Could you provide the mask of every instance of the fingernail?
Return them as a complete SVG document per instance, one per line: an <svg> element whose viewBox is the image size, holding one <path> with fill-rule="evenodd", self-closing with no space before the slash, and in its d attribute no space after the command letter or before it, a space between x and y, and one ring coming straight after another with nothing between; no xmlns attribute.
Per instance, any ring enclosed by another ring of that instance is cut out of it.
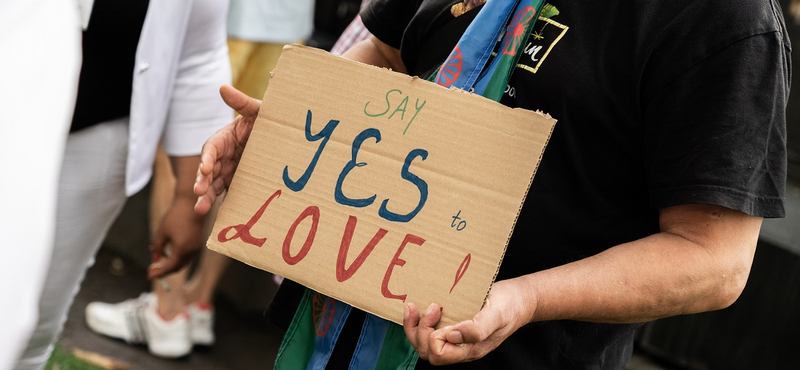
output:
<svg viewBox="0 0 800 370"><path fill-rule="evenodd" d="M448 341L455 344L464 343L463 335L460 331L456 330L452 330L447 333L446 337Z"/></svg>
<svg viewBox="0 0 800 370"><path fill-rule="evenodd" d="M404 321L408 319L410 315L410 309L407 303L404 307L404 311L403 316Z"/></svg>
<svg viewBox="0 0 800 370"><path fill-rule="evenodd" d="M154 253L153 252L152 259L153 257L153 261L158 261L160 257L158 254Z"/></svg>
<svg viewBox="0 0 800 370"><path fill-rule="evenodd" d="M435 304L433 303L431 303L426 310L426 311L425 315L429 315L433 313L435 306Z"/></svg>

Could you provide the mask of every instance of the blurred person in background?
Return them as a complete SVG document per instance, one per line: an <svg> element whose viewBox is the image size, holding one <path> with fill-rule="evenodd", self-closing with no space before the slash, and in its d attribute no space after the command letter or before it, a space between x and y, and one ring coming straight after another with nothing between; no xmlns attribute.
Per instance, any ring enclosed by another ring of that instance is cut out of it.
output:
<svg viewBox="0 0 800 370"><path fill-rule="evenodd" d="M176 327L171 335L176 342L182 342L180 356L190 353L192 345L213 345L215 341L213 326L214 320L213 298L218 282L229 263L229 258L204 248L198 267L190 279L188 267L166 277L167 285L155 283L151 292L143 293L139 297L114 304L93 302L88 305L85 313L87 323L91 329L98 333L136 343L141 341L131 340L133 328L129 327L125 318L133 315L132 311L148 302L153 302L159 309ZM271 72L274 68L285 44L304 43L313 31L314 0L230 0L227 26L229 53L234 86L251 96L261 98L268 87ZM156 230L156 226L165 213L171 201L175 184L170 163L162 151L156 157L150 208L151 230ZM150 351L155 355L163 357L175 357L172 352L165 356L159 351ZM211 222L207 226L210 230Z"/></svg>
<svg viewBox="0 0 800 370"><path fill-rule="evenodd" d="M5 181L0 182L0 233L4 238L6 255L0 262L0 291L4 298L0 313L0 369L9 369L17 360L36 326L39 311L38 304L53 247L58 177L77 88L80 65L80 35L81 25L78 2L74 1L51 0L0 1L0 48L5 54L0 60L0 155L4 160Z"/></svg>
<svg viewBox="0 0 800 370"><path fill-rule="evenodd" d="M225 30L228 1L212 0L179 1L167 0L141 0L131 1L95 0L88 25L83 34L83 60L72 122L66 145L58 190L55 241L51 263L39 304L40 315L36 329L15 369L42 369L65 322L68 310L84 276L108 230L129 196L141 190L150 180L157 146L161 142L172 163L177 181L172 202L158 228L153 248L161 273L174 270L185 261L186 255L163 253L166 244L178 250L198 250L202 244L203 217L193 213L194 199L192 188L203 141L231 119L231 112L219 98L218 86L231 81ZM173 323L152 300L138 309L130 322L136 324L127 340L148 342L151 350L170 356L180 355L186 349L171 337Z"/></svg>

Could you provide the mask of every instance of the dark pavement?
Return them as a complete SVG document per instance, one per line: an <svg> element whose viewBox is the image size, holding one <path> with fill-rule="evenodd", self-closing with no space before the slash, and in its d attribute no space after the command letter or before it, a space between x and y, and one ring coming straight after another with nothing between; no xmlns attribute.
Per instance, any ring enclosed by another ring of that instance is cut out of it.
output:
<svg viewBox="0 0 800 370"><path fill-rule="evenodd" d="M179 360L163 360L150 355L145 346L134 346L93 333L85 326L84 309L90 301L116 302L135 297L149 289L143 265L148 262L147 241L140 236L148 234L141 220L146 219L145 194L132 197L98 255L96 263L89 271L71 309L60 343L65 350L77 349L99 354L128 364L128 369L160 370L205 369L237 370L242 369L271 369L282 337L282 332L267 322L263 312L275 290L271 275L234 261L221 281L222 292L215 298L217 345L207 348L196 348L192 354ZM705 342L723 342L728 344L716 349L729 357L758 363L756 352L777 358L778 352L768 354L770 348L784 348L798 342L796 306L785 299L800 283L797 267L800 260L800 186L794 182L787 190L787 215L785 219L765 220L760 238L769 244L759 247L748 287L739 302L727 310L695 316L672 318L659 325L653 323L646 326L655 336L653 341L639 339L644 344L650 341L648 353L659 353L661 358L693 368L716 368L712 366L690 366L693 359L708 360L710 344L701 346ZM679 370L677 366L657 362L638 349L625 370ZM798 356L784 354L781 366L767 368L798 368ZM787 336L772 338L769 327L779 328ZM706 328L716 333L705 333Z"/></svg>
<svg viewBox="0 0 800 370"><path fill-rule="evenodd" d="M131 370L207 370L272 369L274 361L283 333L266 321L262 311L242 312L223 296L218 296L215 301L216 311L215 330L218 342L212 347L196 347L190 355L177 360L165 360L150 355L144 345L129 345L123 341L101 336L89 330L85 323L84 310L87 304L92 301L116 302L135 297L149 288L145 278L145 270L109 248L101 248L95 264L89 271L70 311L69 316L59 343L66 350L81 350L99 354L123 363ZM644 355L636 353L626 370L667 370L667 368L657 365Z"/></svg>
<svg viewBox="0 0 800 370"><path fill-rule="evenodd" d="M101 336L89 330L85 323L84 310L87 304L92 301L117 302L127 299L137 297L140 293L148 290L144 269L116 254L108 248L101 248L95 264L89 271L71 309L59 343L66 350L78 349L95 353L112 358L130 365L129 369L155 370L164 369L184 370L227 369L231 370L248 369L271 369L282 337L282 332L267 322L262 311L242 312L236 309L233 304L223 297L215 299L216 315L215 331L218 342L212 347L196 347L192 353L184 358L173 360L160 359L149 354L146 347L128 345L123 341ZM124 265L120 267L120 260Z"/></svg>
<svg viewBox="0 0 800 370"><path fill-rule="evenodd" d="M62 348L69 351L78 350L98 354L125 364L124 370L248 370L252 369L271 370L284 332L267 322L264 312L276 288L269 274L233 260L221 279L217 295L214 302L216 310L215 324L216 344L211 347L195 347L191 354L178 360L168 360L151 356L145 345L129 345L123 341L106 337L92 332L85 324L84 310L89 302L98 301L114 303L136 297L149 289L144 266L150 261L147 246L149 232L146 225L149 187L129 199L121 214L109 232L106 242L97 255L95 264L89 270L70 310L69 315L59 342ZM678 370L669 366L659 364L643 353L636 352L625 370Z"/></svg>

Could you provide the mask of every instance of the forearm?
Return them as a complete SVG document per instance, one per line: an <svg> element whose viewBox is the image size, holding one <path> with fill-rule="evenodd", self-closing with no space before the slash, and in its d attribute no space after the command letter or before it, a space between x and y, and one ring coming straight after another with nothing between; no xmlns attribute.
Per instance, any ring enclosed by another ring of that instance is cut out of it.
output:
<svg viewBox="0 0 800 370"><path fill-rule="evenodd" d="M197 174L197 169L200 162L200 155L196 155L192 156L170 156L170 160L176 180L175 191L175 199L188 199L192 201L196 199L193 189Z"/></svg>
<svg viewBox="0 0 800 370"><path fill-rule="evenodd" d="M177 157L173 156L170 159L176 179L173 199L166 213L160 222L155 234L151 250L159 258L155 258L158 262L150 266L147 277L151 279L174 271L187 263L189 259L202 245L202 234L204 217L194 212L195 199L193 189L196 172L200 156Z"/></svg>
<svg viewBox="0 0 800 370"><path fill-rule="evenodd" d="M713 212L698 211L688 217L691 221L683 222L677 217L674 225L655 235L611 248L597 255L565 265L518 278L513 280L521 292L522 322L570 319L596 322L619 323L642 322L668 316L700 312L724 308L734 302L741 292L747 279L762 219L730 211L718 219Z"/></svg>
<svg viewBox="0 0 800 370"><path fill-rule="evenodd" d="M407 72L400 56L399 50L391 47L381 41L373 36L372 36L358 43L352 47L342 55L345 58L380 67L391 69L398 72L405 73Z"/></svg>

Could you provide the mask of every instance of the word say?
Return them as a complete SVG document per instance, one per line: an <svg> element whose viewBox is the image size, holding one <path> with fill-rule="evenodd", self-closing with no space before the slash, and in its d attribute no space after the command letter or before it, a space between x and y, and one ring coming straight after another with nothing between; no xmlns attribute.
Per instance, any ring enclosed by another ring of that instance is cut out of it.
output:
<svg viewBox="0 0 800 370"><path fill-rule="evenodd" d="M364 107L364 113L366 116L374 118L384 116L392 110L391 114L388 115L387 119L390 119L398 113L401 121L405 121L405 115L408 108L409 96L403 94L401 90L397 89L391 89L385 95L385 109L381 111L379 110L383 108L376 108L370 107L371 101L367 101ZM425 105L426 100L422 100L420 105L420 98L416 98L413 108L414 112L407 124L403 132L404 136L411 124ZM403 97L397 104L393 104L399 97ZM394 105L395 109L391 110Z"/></svg>

